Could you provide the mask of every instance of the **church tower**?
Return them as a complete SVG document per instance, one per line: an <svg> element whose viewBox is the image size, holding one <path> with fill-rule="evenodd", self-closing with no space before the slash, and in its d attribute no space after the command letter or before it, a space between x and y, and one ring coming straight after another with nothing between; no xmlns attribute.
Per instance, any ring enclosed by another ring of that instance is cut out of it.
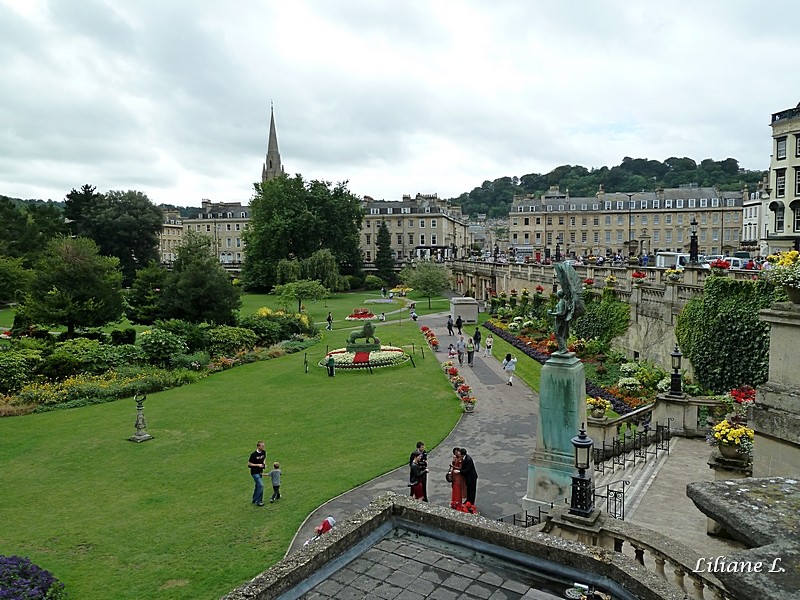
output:
<svg viewBox="0 0 800 600"><path fill-rule="evenodd" d="M284 173L283 168L278 147L274 116L274 111L271 105L271 112L268 147L265 162L262 169L262 183L266 183L269 180Z"/></svg>

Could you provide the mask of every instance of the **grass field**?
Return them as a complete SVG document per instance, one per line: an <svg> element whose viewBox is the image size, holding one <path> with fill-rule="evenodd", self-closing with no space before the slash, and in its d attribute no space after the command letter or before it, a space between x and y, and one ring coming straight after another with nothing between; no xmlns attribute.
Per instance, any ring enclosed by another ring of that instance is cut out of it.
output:
<svg viewBox="0 0 800 600"><path fill-rule="evenodd" d="M145 404L148 431L155 439L139 445L126 440L134 431L135 406L131 399L77 409L0 420L0 552L25 555L63 580L72 598L193 598L217 598L279 560L303 519L323 501L405 463L415 441L423 438L432 448L444 439L460 417L460 407L432 354L415 353L416 369L411 365L369 372L341 373L331 380L317 364L328 347L341 347L352 325L341 319L369 295L342 294L306 307L318 322L332 309L337 320L334 332L323 332L323 342L302 353L221 372L194 385L150 395ZM258 509L249 503L253 485L245 464L258 439L265 439L269 462L279 460L284 472L281 502ZM423 337L403 312L402 321L392 318L378 330L384 343L420 347ZM244 314L273 303L274 297L245 296ZM398 475L398 491L405 493L405 473ZM418 313L427 312L427 300L416 300ZM438 300L432 310L446 310L446 300ZM311 366L304 371L306 353Z"/></svg>

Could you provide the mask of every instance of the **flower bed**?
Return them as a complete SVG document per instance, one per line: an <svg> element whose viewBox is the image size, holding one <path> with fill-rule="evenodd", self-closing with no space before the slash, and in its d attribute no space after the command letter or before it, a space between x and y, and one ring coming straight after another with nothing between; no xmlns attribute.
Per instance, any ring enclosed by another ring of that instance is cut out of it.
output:
<svg viewBox="0 0 800 600"><path fill-rule="evenodd" d="M352 314L346 317L345 320L352 321L356 321L373 320L377 319L376 315L371 312L369 308L355 308Z"/></svg>
<svg viewBox="0 0 800 600"><path fill-rule="evenodd" d="M383 367L398 366L410 360L410 357L402 348L390 346L382 346L379 351L365 352L352 352L348 351L344 348L337 349L329 352L317 365L325 368L328 357L334 357L334 368L341 369L378 368Z"/></svg>

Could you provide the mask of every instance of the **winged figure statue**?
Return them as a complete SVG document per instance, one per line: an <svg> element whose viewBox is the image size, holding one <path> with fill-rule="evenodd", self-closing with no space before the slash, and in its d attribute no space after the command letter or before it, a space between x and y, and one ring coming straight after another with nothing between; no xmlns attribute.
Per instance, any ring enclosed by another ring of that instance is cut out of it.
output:
<svg viewBox="0 0 800 600"><path fill-rule="evenodd" d="M563 262L555 263L555 271L560 287L557 295L559 299L555 309L548 312L555 317L555 334L558 345L557 354L567 354L567 341L569 337L570 322L584 314L585 308L582 292L582 285L578 275L571 265Z"/></svg>

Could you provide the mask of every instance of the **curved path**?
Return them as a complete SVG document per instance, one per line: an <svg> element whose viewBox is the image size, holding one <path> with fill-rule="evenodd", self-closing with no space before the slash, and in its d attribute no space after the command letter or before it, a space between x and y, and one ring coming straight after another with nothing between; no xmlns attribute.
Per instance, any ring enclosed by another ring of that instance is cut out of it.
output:
<svg viewBox="0 0 800 600"><path fill-rule="evenodd" d="M464 414L455 427L440 446L429 450L428 498L431 503L447 506L450 500L450 487L444 477L450 463L453 446L463 446L473 456L479 476L476 503L481 514L493 519L521 511L521 499L526 492L528 461L533 452L538 398L520 379L511 387L506 385L499 362L494 358L484 358L482 349L475 357L473 369L465 365L460 371L478 399L473 414ZM302 547L303 543L314 535L314 528L328 515L342 521L366 506L376 497L388 491L407 495L408 465L404 466L374 479L329 501L310 514L298 531L287 553L291 553ZM447 313L419 316L418 326L426 325L434 329L443 349L457 338L448 336L446 326ZM418 440L408 439L408 453L399 460L405 461ZM435 354L441 363L448 359L446 352L441 351ZM475 326L463 329L465 336L474 332ZM487 332L481 329L484 339Z"/></svg>

